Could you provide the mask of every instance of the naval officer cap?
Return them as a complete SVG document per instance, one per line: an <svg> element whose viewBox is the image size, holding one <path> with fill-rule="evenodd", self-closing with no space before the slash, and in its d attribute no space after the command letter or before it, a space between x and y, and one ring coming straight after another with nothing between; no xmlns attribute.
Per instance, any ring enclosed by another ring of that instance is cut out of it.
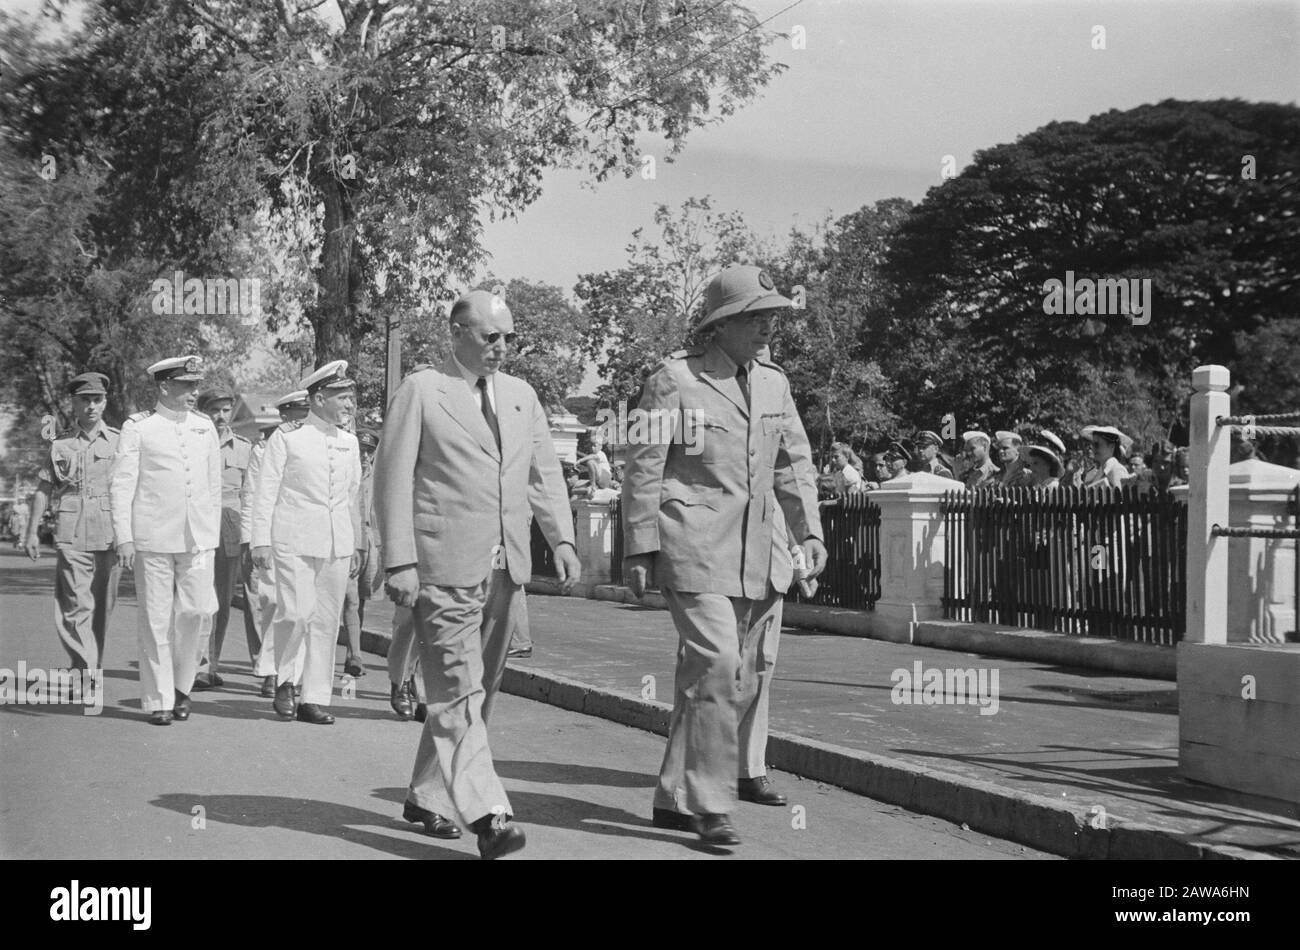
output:
<svg viewBox="0 0 1300 950"><path fill-rule="evenodd" d="M750 265L732 264L713 277L706 288L705 295L706 314L695 329L700 332L726 318L740 313L768 309L793 307L793 302L777 292L772 277L762 268Z"/></svg>
<svg viewBox="0 0 1300 950"><path fill-rule="evenodd" d="M379 435L372 429L364 428L358 430L357 435L358 442L362 448L367 451L376 451L379 444Z"/></svg>
<svg viewBox="0 0 1300 950"><path fill-rule="evenodd" d="M276 401L275 405L278 410L309 409L308 392L304 389L299 389L286 394Z"/></svg>
<svg viewBox="0 0 1300 950"><path fill-rule="evenodd" d="M189 356L169 358L159 361L148 367L147 372L151 374L156 382L171 381L199 381L203 379L202 362L198 356Z"/></svg>
<svg viewBox="0 0 1300 950"><path fill-rule="evenodd" d="M107 375L96 372L86 372L73 377L67 385L67 390L70 395L106 395L109 381Z"/></svg>
<svg viewBox="0 0 1300 950"><path fill-rule="evenodd" d="M914 443L918 446L929 444L936 446L942 446L942 440L938 434L929 430L922 430L917 433L914 439Z"/></svg>
<svg viewBox="0 0 1300 950"><path fill-rule="evenodd" d="M356 383L345 375L349 364L347 360L336 360L321 367L300 381L300 388L305 389L309 395L324 390L334 391L339 390L352 389Z"/></svg>

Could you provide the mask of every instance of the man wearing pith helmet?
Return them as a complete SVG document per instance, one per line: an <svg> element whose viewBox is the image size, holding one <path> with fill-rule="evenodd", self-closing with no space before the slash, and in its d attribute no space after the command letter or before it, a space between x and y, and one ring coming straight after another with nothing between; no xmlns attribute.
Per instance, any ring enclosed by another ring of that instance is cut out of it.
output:
<svg viewBox="0 0 1300 950"><path fill-rule="evenodd" d="M695 425L695 444L667 442L629 446L622 495L625 524L626 578L637 597L655 583L662 589L679 635L674 704L667 747L654 798L653 819L655 826L695 831L707 846L726 848L740 843L730 817L738 799L763 804L782 804L786 800L768 782L762 762L753 763L738 748L742 722L753 713L766 636L779 629L784 590L791 576L773 557L775 505L783 512L790 541L802 545L811 577L820 572L826 563L810 448L783 371L759 353L770 343L776 315L793 305L759 266L732 265L713 278L705 292L705 314L696 331L707 338L705 345L672 353L647 380L638 408Z"/></svg>
<svg viewBox="0 0 1300 950"><path fill-rule="evenodd" d="M140 676L143 708L156 726L187 720L201 645L208 638L217 602L214 586L214 553L219 543L222 500L221 457L216 430L210 418L194 411L203 374L198 356L164 359L147 368L159 390L156 408L134 414L123 424L110 476L111 507L119 565L134 569L139 610Z"/></svg>

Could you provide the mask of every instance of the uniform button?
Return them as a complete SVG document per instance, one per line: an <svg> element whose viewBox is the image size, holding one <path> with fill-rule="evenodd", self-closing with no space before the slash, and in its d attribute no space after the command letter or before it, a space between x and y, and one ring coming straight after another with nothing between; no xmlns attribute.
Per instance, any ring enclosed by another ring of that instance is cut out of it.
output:
<svg viewBox="0 0 1300 950"><path fill-rule="evenodd" d="M752 449L751 448L750 453L749 453L751 457L756 455L756 450Z"/></svg>

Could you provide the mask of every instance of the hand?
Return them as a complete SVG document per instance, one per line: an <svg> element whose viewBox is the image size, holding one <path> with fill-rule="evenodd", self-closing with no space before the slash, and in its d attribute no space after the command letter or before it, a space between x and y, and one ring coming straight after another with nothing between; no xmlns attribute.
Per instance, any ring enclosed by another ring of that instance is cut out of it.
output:
<svg viewBox="0 0 1300 950"><path fill-rule="evenodd" d="M349 578L355 578L359 572L364 554L362 550L354 550L350 560L349 571Z"/></svg>
<svg viewBox="0 0 1300 950"><path fill-rule="evenodd" d="M413 565L391 573L386 580L385 587L390 600L397 606L408 607L413 607L417 598L419 585L418 571Z"/></svg>
<svg viewBox="0 0 1300 950"><path fill-rule="evenodd" d="M133 542L121 542L116 547L117 559L118 565L124 569L133 569L135 550Z"/></svg>
<svg viewBox="0 0 1300 950"><path fill-rule="evenodd" d="M268 544L252 548L252 555L253 563L259 568L263 570L270 570L272 566L273 560L271 548Z"/></svg>
<svg viewBox="0 0 1300 950"><path fill-rule="evenodd" d="M654 552L630 556L624 559L624 579L634 596L641 600L648 588L654 586L654 561L655 557Z"/></svg>
<svg viewBox="0 0 1300 950"><path fill-rule="evenodd" d="M33 533L29 533L25 540L24 549L28 557L34 561L38 561L40 554L40 546L37 534Z"/></svg>
<svg viewBox="0 0 1300 950"><path fill-rule="evenodd" d="M568 594L581 577L581 565L576 550L572 544L562 543L554 551L557 576L561 583L561 590L563 594Z"/></svg>
<svg viewBox="0 0 1300 950"><path fill-rule="evenodd" d="M808 571L807 578L811 579L817 576L825 569L827 562L827 553L822 541L815 538L809 538L803 544Z"/></svg>

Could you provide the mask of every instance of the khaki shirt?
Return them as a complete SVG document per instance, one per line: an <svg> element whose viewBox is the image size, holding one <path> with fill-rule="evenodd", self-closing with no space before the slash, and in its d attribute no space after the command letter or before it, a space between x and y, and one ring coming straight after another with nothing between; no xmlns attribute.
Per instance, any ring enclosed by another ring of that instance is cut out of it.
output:
<svg viewBox="0 0 1300 950"><path fill-rule="evenodd" d="M990 487L997 484L997 476L1000 470L991 460L986 459L982 465L968 469L963 476L963 481L967 488L972 489L983 487Z"/></svg>
<svg viewBox="0 0 1300 950"><path fill-rule="evenodd" d="M56 546L79 551L96 551L112 549L114 540L109 490L111 467L120 432L100 421L89 434L77 426L63 432L52 442L49 459L38 473L40 489L50 495L50 507L57 512L55 531Z"/></svg>
<svg viewBox="0 0 1300 950"><path fill-rule="evenodd" d="M240 528L241 497L248 478L252 454L253 443L230 430L223 439L219 434L222 461L222 512L220 549L228 556L239 554L241 545Z"/></svg>

